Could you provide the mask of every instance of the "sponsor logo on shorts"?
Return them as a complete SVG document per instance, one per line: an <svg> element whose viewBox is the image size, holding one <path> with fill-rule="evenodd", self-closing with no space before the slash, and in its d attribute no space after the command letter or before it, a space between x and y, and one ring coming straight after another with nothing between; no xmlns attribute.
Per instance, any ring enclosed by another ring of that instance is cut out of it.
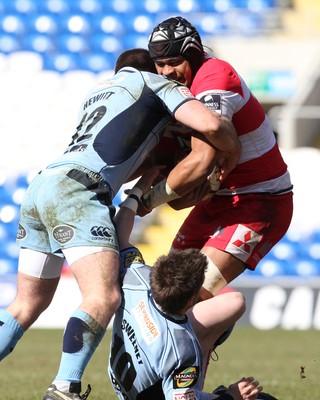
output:
<svg viewBox="0 0 320 400"><path fill-rule="evenodd" d="M155 341L159 336L159 329L157 325L150 314L146 304L142 299L132 310L132 311L136 319L141 330L142 335L145 341L148 345Z"/></svg>
<svg viewBox="0 0 320 400"><path fill-rule="evenodd" d="M180 393L174 393L173 396L173 400L196 400L196 396L194 390L188 390L188 391Z"/></svg>
<svg viewBox="0 0 320 400"><path fill-rule="evenodd" d="M183 366L174 372L173 385L174 388L186 388L194 385L196 382L198 378L199 374L199 369L197 366L185 367L187 366Z"/></svg>
<svg viewBox="0 0 320 400"><path fill-rule="evenodd" d="M63 244L68 243L74 237L75 233L73 228L69 226L65 225L59 225L54 228L52 232L53 237L58 243Z"/></svg>
<svg viewBox="0 0 320 400"><path fill-rule="evenodd" d="M245 226L239 224L234 233L229 243L226 248L226 251L228 251L232 254L236 254L238 258L245 262L251 255L256 245L261 241L262 235Z"/></svg>
<svg viewBox="0 0 320 400"><path fill-rule="evenodd" d="M92 235L96 238L111 238L112 236L110 228L101 226L93 226L90 231Z"/></svg>
<svg viewBox="0 0 320 400"><path fill-rule="evenodd" d="M17 235L17 239L20 240L24 239L27 235L27 231L26 230L21 223L19 223Z"/></svg>
<svg viewBox="0 0 320 400"><path fill-rule="evenodd" d="M217 94L204 94L200 99L200 100L205 106L211 110L216 111L216 112L221 111L221 95Z"/></svg>

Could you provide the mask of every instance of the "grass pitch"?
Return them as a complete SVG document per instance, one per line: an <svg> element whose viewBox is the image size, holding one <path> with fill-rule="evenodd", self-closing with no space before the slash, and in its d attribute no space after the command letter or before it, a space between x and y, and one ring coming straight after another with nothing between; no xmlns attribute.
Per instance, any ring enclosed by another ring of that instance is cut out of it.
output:
<svg viewBox="0 0 320 400"><path fill-rule="evenodd" d="M270 393L280 400L307 400L320 399L320 332L316 330L300 331L285 331L281 330L261 331L246 327L238 326L227 341L218 349L219 360L210 362L205 386L205 390L209 392L221 384L227 385L243 377L252 375L260 381L265 391ZM51 330L31 329L24 336L12 354L0 363L0 376L1 400L42 400L43 394L52 381L57 371L59 365L63 330ZM107 376L106 368L109 351L110 332L108 332L88 366L83 378L83 392L89 382L93 388L89 400L111 400L116 398Z"/></svg>

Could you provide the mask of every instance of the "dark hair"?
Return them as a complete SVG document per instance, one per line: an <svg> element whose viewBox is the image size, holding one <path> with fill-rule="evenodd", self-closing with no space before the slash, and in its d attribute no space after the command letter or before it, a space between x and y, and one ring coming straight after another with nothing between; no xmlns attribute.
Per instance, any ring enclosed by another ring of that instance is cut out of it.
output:
<svg viewBox="0 0 320 400"><path fill-rule="evenodd" d="M207 266L207 257L197 249L188 249L184 250L171 250L169 254L160 256L151 269L150 280L151 292L155 301L161 308L165 312L171 314L180 314L183 309L187 306L188 301L198 294L203 283Z"/></svg>
<svg viewBox="0 0 320 400"><path fill-rule="evenodd" d="M172 17L158 24L153 30L150 36L148 46L151 58L155 60L163 58L169 58L181 56L185 58L189 62L192 69L193 77L204 62L205 54L200 36L195 27L187 20L179 16L175 17Z"/></svg>
<svg viewBox="0 0 320 400"><path fill-rule="evenodd" d="M140 48L136 48L134 49L126 50L119 56L116 62L115 69L116 74L121 68L126 67L133 67L141 71L146 71L151 72L156 74L157 72L155 67L154 62L150 56L148 50Z"/></svg>

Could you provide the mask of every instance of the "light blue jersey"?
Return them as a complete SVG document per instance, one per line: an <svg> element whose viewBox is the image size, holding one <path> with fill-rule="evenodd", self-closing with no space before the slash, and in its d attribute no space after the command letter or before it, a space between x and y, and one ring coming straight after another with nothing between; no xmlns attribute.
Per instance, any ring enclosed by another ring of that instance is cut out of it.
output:
<svg viewBox="0 0 320 400"><path fill-rule="evenodd" d="M118 240L113 221L114 212L113 199L121 187L142 163L164 134L166 124L171 120L174 113L184 102L194 98L188 88L158 75L147 72L142 72L130 67L122 69L111 78L102 82L86 97L81 106L76 131L63 155L53 162L36 177L29 187L21 208L19 228L17 239L19 246L45 253L53 253L60 256L65 248L84 246L104 247L118 251ZM60 268L54 274L59 275Z"/></svg>
<svg viewBox="0 0 320 400"><path fill-rule="evenodd" d="M201 392L204 378L201 368L202 362L201 348L191 325L186 317L168 315L163 313L155 303L150 293L149 278L150 267L146 266L139 251L135 248L125 249L121 254L126 270L123 281L123 297L121 305L116 313L113 326L112 339L108 371L113 387L120 399L134 400L139 399L152 399L152 393L163 391L165 399L179 400L185 399L189 400L206 399L208 394Z"/></svg>
<svg viewBox="0 0 320 400"><path fill-rule="evenodd" d="M178 83L152 73L139 71L131 67L125 67L112 77L102 82L84 99L79 113L77 129L69 145L62 156L52 163L49 167L68 164L78 165L100 174L111 189L114 197L124 182L137 170L149 153L158 143L164 132L165 126L171 119L175 111L186 101L194 98L188 89Z"/></svg>

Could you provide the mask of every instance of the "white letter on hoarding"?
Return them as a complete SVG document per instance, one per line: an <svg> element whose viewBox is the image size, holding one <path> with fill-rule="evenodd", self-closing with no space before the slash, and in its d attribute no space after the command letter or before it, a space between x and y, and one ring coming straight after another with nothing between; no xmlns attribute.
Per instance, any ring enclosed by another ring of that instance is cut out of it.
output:
<svg viewBox="0 0 320 400"><path fill-rule="evenodd" d="M281 323L282 308L285 303L286 299L286 293L284 289L278 286L266 286L257 290L255 294L253 299L251 312L250 316L250 320L253 326L258 329L263 329L265 330L274 328Z"/></svg>
<svg viewBox="0 0 320 400"><path fill-rule="evenodd" d="M318 297L315 307L314 316L313 324L313 328L316 329L320 330L320 292L319 290Z"/></svg>
<svg viewBox="0 0 320 400"><path fill-rule="evenodd" d="M286 306L283 315L282 323L281 325L283 329L291 330L292 329L298 329L303 330L310 329L312 324L313 304L313 289L306 287L298 287L293 289L290 295Z"/></svg>

